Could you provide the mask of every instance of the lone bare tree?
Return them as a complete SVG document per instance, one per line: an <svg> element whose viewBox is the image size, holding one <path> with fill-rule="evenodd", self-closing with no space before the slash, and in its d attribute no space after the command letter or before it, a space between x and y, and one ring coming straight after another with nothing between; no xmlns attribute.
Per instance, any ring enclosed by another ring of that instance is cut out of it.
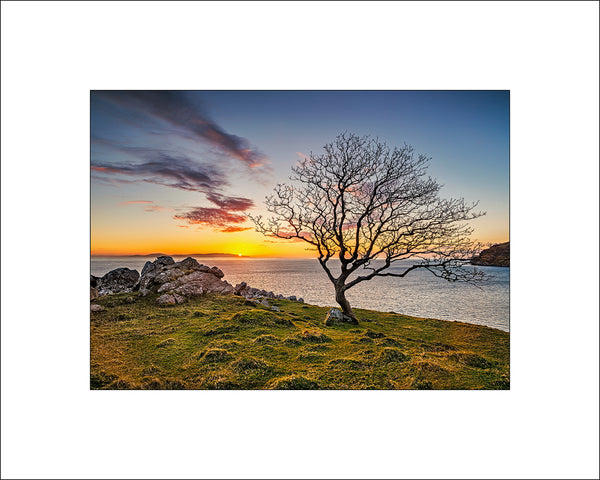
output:
<svg viewBox="0 0 600 480"><path fill-rule="evenodd" d="M335 298L350 323L357 323L356 317L346 297L346 291L358 284L376 277L403 277L413 270L424 269L448 281L462 281L475 283L484 277L482 271L464 267L482 247L469 239L472 230L466 222L485 214L473 211L478 203L466 204L464 199L440 199L438 195L441 185L426 175L429 158L421 154L415 155L411 146L390 149L385 143L369 137L359 137L353 134L342 134L324 148L324 153L319 155L311 154L292 168L293 175L289 178L297 185L277 184L273 195L266 197L266 207L273 217L264 220L261 216L251 217L258 231L268 236L305 241L316 251L320 264L335 288ZM400 271L388 272L389 267L400 259L415 258L416 262ZM337 256L341 265L339 276L333 273L328 261Z"/></svg>

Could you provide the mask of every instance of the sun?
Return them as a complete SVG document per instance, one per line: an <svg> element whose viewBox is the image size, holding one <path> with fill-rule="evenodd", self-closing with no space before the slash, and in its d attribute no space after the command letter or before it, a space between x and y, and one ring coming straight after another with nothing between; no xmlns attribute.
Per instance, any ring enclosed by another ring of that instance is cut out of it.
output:
<svg viewBox="0 0 600 480"><path fill-rule="evenodd" d="M242 254L240 253L238 253L238 257L242 257Z"/></svg>

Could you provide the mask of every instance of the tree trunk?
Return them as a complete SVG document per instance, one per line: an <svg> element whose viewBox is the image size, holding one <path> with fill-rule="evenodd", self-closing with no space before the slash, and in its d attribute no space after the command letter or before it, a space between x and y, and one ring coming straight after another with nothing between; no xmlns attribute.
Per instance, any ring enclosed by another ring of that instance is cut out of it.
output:
<svg viewBox="0 0 600 480"><path fill-rule="evenodd" d="M352 319L352 323L357 324L359 323L348 301L345 296L345 289L343 285L336 285L335 288L336 297L336 301L340 306L344 314Z"/></svg>

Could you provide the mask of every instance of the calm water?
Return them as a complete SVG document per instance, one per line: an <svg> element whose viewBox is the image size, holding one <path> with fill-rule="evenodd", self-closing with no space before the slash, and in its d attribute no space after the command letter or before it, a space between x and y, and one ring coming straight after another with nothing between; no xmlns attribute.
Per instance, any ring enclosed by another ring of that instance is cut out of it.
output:
<svg viewBox="0 0 600 480"><path fill-rule="evenodd" d="M483 285L483 291L471 285L447 282L425 271L413 271L403 278L383 277L360 283L347 292L347 297L353 307L400 313L413 316L443 319L485 325L507 331L509 330L509 267L476 267L494 276ZM253 287L286 295L295 295L304 299L306 303L323 306L336 306L333 287L316 259L244 258L196 257L200 263L210 266L217 266L224 272L226 280L233 285L243 281ZM91 263L91 274L101 276L115 268L127 267L141 272L146 261L153 261L156 257L93 257ZM410 265L410 260L393 267L388 271L403 271L403 266ZM175 262L185 258L173 256Z"/></svg>

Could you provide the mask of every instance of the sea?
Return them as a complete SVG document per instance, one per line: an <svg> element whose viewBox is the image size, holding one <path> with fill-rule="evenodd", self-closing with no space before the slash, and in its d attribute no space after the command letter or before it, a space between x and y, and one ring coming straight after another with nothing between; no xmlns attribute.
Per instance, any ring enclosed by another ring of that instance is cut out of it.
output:
<svg viewBox="0 0 600 480"><path fill-rule="evenodd" d="M509 332L509 267L477 267L489 275L489 279L478 287L468 284L443 280L426 271L414 270L405 277L378 277L361 283L347 291L346 295L353 308L361 308L396 313L425 318L434 318L483 325ZM322 306L336 306L333 286L316 259L264 258L242 257L218 257L200 256L195 258L202 264L220 268L225 274L224 279L233 285L245 281L249 286L288 296L293 295L303 298L306 303ZM147 261L153 261L157 257L105 257L93 256L91 260L91 275L102 276L115 268L126 267L140 272ZM414 261L403 260L393 265L388 272L401 272ZM179 261L186 257L173 256L174 261Z"/></svg>

